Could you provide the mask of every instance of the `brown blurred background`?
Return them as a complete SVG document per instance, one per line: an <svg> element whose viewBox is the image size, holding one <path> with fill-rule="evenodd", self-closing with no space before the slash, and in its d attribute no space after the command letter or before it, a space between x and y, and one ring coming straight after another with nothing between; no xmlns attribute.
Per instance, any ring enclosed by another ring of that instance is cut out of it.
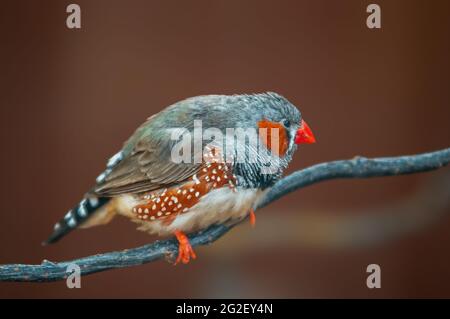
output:
<svg viewBox="0 0 450 319"><path fill-rule="evenodd" d="M65 25L67 1L3 1L0 7L0 48L1 162L0 263L40 263L44 258L55 261L138 246L153 240L128 221L118 218L106 227L76 231L56 245L43 247L39 243L49 235L54 223L78 201L104 167L105 161L118 150L135 128L149 116L179 99L202 94L228 94L273 91L280 93L299 106L318 139L318 144L301 148L291 166L290 171L320 162L362 155L371 157L410 154L449 147L450 88L450 1L376 1L382 8L382 30L369 30L366 26L366 8L370 1L353 0L341 1L232 1L218 0L180 1L76 1L82 9L82 30L70 30ZM0 283L0 297L302 297L450 297L450 202L449 169L431 173L366 180L331 181L304 189L288 196L259 212L256 230L244 223L211 246L197 248L198 259L187 266L173 266L163 261L132 268L109 271L82 278L82 289L67 289L64 282L42 284L20 283ZM369 290L366 286L366 266L372 263L380 264L382 271L382 289Z"/></svg>

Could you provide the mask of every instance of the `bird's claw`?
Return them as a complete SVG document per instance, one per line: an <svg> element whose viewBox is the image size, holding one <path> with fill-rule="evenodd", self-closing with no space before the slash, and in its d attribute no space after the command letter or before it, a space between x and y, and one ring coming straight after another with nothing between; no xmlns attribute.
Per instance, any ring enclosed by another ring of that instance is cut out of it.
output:
<svg viewBox="0 0 450 319"><path fill-rule="evenodd" d="M184 264L186 264L190 261L191 257L192 259L196 259L196 255L191 245L190 245L188 237L182 232L180 231L175 231L175 235L179 243L179 247L178 256L175 262L175 265L179 263L180 261Z"/></svg>
<svg viewBox="0 0 450 319"><path fill-rule="evenodd" d="M253 209L251 209L249 214L249 218L251 226L254 227L255 227L256 221L256 215Z"/></svg>

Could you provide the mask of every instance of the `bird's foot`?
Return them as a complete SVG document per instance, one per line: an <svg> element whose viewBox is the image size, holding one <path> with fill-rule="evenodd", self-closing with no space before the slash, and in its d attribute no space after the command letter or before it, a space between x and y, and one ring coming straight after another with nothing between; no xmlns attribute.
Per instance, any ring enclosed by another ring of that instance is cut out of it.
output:
<svg viewBox="0 0 450 319"><path fill-rule="evenodd" d="M253 209L253 207L250 211L249 217L250 223L252 227L255 227L256 221L256 215Z"/></svg>
<svg viewBox="0 0 450 319"><path fill-rule="evenodd" d="M174 233L179 243L179 249L178 256L176 260L175 265L179 263L180 261L184 264L187 264L190 260L190 258L195 259L196 259L196 255L191 245L190 245L188 237L181 231L176 230Z"/></svg>

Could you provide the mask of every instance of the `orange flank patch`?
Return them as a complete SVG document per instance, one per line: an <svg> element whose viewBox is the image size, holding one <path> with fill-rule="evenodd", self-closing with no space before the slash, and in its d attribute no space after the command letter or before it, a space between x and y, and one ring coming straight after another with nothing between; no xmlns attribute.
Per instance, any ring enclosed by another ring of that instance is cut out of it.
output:
<svg viewBox="0 0 450 319"><path fill-rule="evenodd" d="M219 163L206 163L198 174L192 176L189 181L179 186L159 191L147 193L142 196L143 204L138 205L133 208L133 212L138 219L148 221L163 220L170 224L178 214L186 213L192 207L200 201L201 197L205 195L213 189L219 188L227 186L235 190L236 184L236 178L232 173L226 163Z"/></svg>
<svg viewBox="0 0 450 319"><path fill-rule="evenodd" d="M259 134L262 141L270 151L272 148L272 142L278 141L278 148L274 150L275 154L279 156L284 156L288 148L288 140L286 131L284 127L281 123L273 122L267 120L263 120L258 122L259 129L267 129L267 134ZM272 129L277 130L278 132L278 136L272 136Z"/></svg>

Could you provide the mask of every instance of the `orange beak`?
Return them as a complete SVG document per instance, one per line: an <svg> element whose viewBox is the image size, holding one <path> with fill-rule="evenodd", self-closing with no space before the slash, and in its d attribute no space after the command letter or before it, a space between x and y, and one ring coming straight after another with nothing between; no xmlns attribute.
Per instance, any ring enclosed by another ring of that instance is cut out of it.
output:
<svg viewBox="0 0 450 319"><path fill-rule="evenodd" d="M300 128L297 130L295 138L295 143L298 144L311 144L316 142L316 140L308 124L303 120L302 120L300 124Z"/></svg>

